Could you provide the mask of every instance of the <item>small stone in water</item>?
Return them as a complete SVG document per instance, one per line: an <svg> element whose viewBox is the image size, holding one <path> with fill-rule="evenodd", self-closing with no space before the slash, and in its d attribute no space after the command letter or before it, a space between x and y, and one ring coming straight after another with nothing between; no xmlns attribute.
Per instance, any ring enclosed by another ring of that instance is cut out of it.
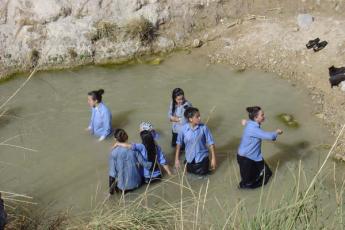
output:
<svg viewBox="0 0 345 230"><path fill-rule="evenodd" d="M195 39L192 44L193 49L194 48L198 48L201 47L203 43L202 42L201 40L197 39Z"/></svg>
<svg viewBox="0 0 345 230"><path fill-rule="evenodd" d="M285 113L283 113L278 115L277 116L278 120L279 120L285 124L286 126L294 128L298 128L299 127L299 123L294 119L293 115Z"/></svg>

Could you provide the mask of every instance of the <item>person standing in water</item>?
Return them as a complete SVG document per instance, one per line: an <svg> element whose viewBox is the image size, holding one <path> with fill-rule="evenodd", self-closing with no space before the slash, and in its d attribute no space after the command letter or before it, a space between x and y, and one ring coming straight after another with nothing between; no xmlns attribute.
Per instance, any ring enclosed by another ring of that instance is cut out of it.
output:
<svg viewBox="0 0 345 230"><path fill-rule="evenodd" d="M106 105L102 102L102 94L103 96L105 90L101 89L96 91L92 91L88 93L88 105L91 107L92 111L90 122L88 127L87 130L89 130L91 134L97 136L99 139L99 141L102 141L111 134L112 130L112 115L110 111Z"/></svg>
<svg viewBox="0 0 345 230"><path fill-rule="evenodd" d="M268 140L275 141L278 135L282 135L283 131L279 129L273 132L267 132L261 129L261 124L265 121L264 111L258 106L253 106L246 109L248 113L249 119L248 121L242 121L242 124L245 125L244 131L242 137L238 150L237 159L239 165L241 178L241 182L239 184L239 188L256 188L266 184L269 180L272 175L272 172L265 162L263 158L261 150L261 146L262 140Z"/></svg>
<svg viewBox="0 0 345 230"><path fill-rule="evenodd" d="M185 144L185 148L186 164L187 172L199 175L205 175L209 173L209 166L213 171L216 167L216 160L215 147L214 140L210 131L208 127L201 123L200 113L198 109L193 107L188 107L184 113L185 118L188 120L188 123L184 125L178 135L176 144L175 165L176 169L180 167L180 162L179 158L180 154L180 149L183 144ZM211 153L211 165L209 159L209 150Z"/></svg>
<svg viewBox="0 0 345 230"><path fill-rule="evenodd" d="M114 147L111 152L109 158L109 193L112 194L116 191L125 193L134 190L138 188L142 185L142 176L141 172L143 167L147 169L151 169L152 163L145 160L142 155L138 152L126 147L120 145L127 144L128 136L126 132L122 129L116 129L114 133L114 137L116 141ZM145 149L142 151L146 151Z"/></svg>
<svg viewBox="0 0 345 230"><path fill-rule="evenodd" d="M162 166L168 175L172 175L163 151L160 146L156 143L155 138L157 134L153 128L152 124L148 122L142 122L140 125L140 136L143 144L135 143L131 144L123 143L116 143L116 145L132 149L133 151L137 151L141 153L145 160L152 163L152 167L149 169L143 168L143 175L145 183L149 183L153 181L160 180L162 177L161 169L160 166Z"/></svg>
<svg viewBox="0 0 345 230"><path fill-rule="evenodd" d="M192 105L189 101L185 99L184 92L181 88L175 88L172 92L172 101L170 104L169 113L168 113L170 121L171 123L172 121L172 138L171 145L172 147L176 147L176 142L178 134L181 129L182 126L187 123L187 121L184 116L184 113L187 108L192 106Z"/></svg>
<svg viewBox="0 0 345 230"><path fill-rule="evenodd" d="M7 222L7 214L5 210L3 198L2 200L1 196L1 192L0 194L0 230L4 230L5 228L5 226Z"/></svg>

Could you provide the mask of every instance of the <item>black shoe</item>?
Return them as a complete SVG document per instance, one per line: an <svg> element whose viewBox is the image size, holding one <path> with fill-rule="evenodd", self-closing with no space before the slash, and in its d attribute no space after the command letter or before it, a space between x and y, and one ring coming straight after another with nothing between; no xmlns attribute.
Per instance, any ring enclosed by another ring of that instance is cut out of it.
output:
<svg viewBox="0 0 345 230"><path fill-rule="evenodd" d="M329 43L327 41L323 41L319 43L318 43L315 45L313 47L314 52L316 52L324 48Z"/></svg>
<svg viewBox="0 0 345 230"><path fill-rule="evenodd" d="M320 40L321 39L317 38L313 40L309 40L309 41L306 45L307 48L310 49L314 47Z"/></svg>

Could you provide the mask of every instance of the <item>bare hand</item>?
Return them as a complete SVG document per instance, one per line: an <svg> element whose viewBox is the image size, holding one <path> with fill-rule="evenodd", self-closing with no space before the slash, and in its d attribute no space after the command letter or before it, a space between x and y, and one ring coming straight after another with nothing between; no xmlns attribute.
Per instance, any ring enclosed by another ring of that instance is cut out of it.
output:
<svg viewBox="0 0 345 230"><path fill-rule="evenodd" d="M180 162L178 158L176 161L175 159L175 168L178 169L180 168Z"/></svg>
<svg viewBox="0 0 345 230"><path fill-rule="evenodd" d="M280 135L284 133L283 132L281 129L277 129L276 132L279 136Z"/></svg>
<svg viewBox="0 0 345 230"><path fill-rule="evenodd" d="M217 166L216 159L214 158L212 158L211 163L211 170L215 170Z"/></svg>
<svg viewBox="0 0 345 230"><path fill-rule="evenodd" d="M246 125L247 121L246 119L242 119L241 121L241 125L244 126Z"/></svg>

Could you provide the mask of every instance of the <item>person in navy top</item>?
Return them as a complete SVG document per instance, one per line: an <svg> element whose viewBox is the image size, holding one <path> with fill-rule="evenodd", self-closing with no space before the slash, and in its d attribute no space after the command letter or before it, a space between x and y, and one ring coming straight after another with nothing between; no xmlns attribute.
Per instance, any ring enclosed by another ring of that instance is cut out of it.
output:
<svg viewBox="0 0 345 230"><path fill-rule="evenodd" d="M170 104L168 115L170 120L171 123L172 121L172 136L171 145L172 147L176 147L176 142L178 134L181 129L188 121L185 119L184 115L185 109L192 106L192 105L189 101L185 99L184 92L181 88L175 88L172 92L172 100Z"/></svg>
<svg viewBox="0 0 345 230"><path fill-rule="evenodd" d="M1 197L1 192L0 195L0 230L4 230L5 228L5 226L7 222L7 214L5 210L4 203Z"/></svg>
<svg viewBox="0 0 345 230"><path fill-rule="evenodd" d="M102 102L102 94L103 96L105 90L101 89L97 91L92 91L88 93L88 103L92 110L91 117L88 128L87 129L91 134L97 136L99 139L99 141L102 141L112 133L112 115L110 111L106 105Z"/></svg>
<svg viewBox="0 0 345 230"><path fill-rule="evenodd" d="M241 181L239 184L239 188L255 188L259 187L268 182L272 174L272 172L264 161L261 150L261 146L262 140L268 140L275 141L278 135L280 135L284 132L282 130L278 129L272 132L268 132L261 129L261 125L265 119L264 112L261 108L256 106L246 108L249 116L249 120L242 123L245 126L239 148L238 149L237 159L240 169Z"/></svg>
<svg viewBox="0 0 345 230"><path fill-rule="evenodd" d="M126 144L128 140L128 136L126 132L122 129L116 129L114 133L114 137L118 145L115 144L110 154L109 159L109 180L110 194L113 194L115 190L118 192L120 191L125 193L131 191L140 187L142 183L142 167L148 169L152 168L152 163L146 161L140 153L131 149L121 146L121 144Z"/></svg>
<svg viewBox="0 0 345 230"><path fill-rule="evenodd" d="M216 167L216 162L215 145L213 137L208 127L201 123L200 113L198 109L193 107L188 107L185 112L184 115L188 122L181 129L178 135L176 144L175 165L176 169L180 167L180 162L179 158L180 154L180 149L183 143L185 147L186 166L187 172L200 175L205 175L209 173L209 167L211 164L211 169L214 170ZM211 162L210 164L209 158L209 150L211 153Z"/></svg>
<svg viewBox="0 0 345 230"><path fill-rule="evenodd" d="M149 183L152 181L160 180L162 177L160 166L162 166L168 175L172 175L166 159L164 153L161 148L156 142L154 137L155 137L156 132L151 132L154 130L152 125L148 122L142 122L140 125L140 136L143 144L135 143L131 144L123 143L117 143L116 145L128 148L134 151L140 152L144 159L149 162L152 163L152 167L149 169L143 168L143 172L142 174L144 178L145 183Z"/></svg>

